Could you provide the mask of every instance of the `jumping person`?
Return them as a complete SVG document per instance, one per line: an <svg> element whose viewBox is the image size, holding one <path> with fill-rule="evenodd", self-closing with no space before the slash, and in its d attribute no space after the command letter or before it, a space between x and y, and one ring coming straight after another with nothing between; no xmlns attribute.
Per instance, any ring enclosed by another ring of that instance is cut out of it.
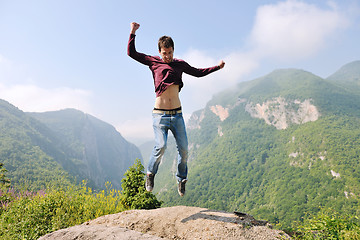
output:
<svg viewBox="0 0 360 240"><path fill-rule="evenodd" d="M178 151L177 170L176 176L178 183L178 191L180 196L185 195L185 185L187 181L187 175L188 143L184 120L182 115L181 104L179 97L179 92L183 86L182 75L183 72L192 76L199 77L205 76L224 67L225 61L220 61L219 65L208 68L195 68L191 66L186 62L182 60L173 58L174 48L174 43L171 37L165 36L161 37L158 42L158 49L161 57L155 56L150 56L136 51L135 44L135 34L140 26L137 22L132 22L127 51L128 55L135 60L149 67L153 76L156 96L155 105L153 111L153 124L155 139L155 144L148 164L146 178L146 191L152 191L154 186L154 178L157 171L166 147L167 142L168 130L171 130L175 138Z"/></svg>

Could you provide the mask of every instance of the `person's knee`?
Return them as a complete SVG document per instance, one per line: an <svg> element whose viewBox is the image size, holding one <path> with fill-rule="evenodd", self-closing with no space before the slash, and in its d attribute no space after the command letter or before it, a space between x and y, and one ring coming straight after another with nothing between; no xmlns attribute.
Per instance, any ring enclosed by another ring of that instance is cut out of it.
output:
<svg viewBox="0 0 360 240"><path fill-rule="evenodd" d="M164 153L167 147L166 144L164 145L156 146L154 147L155 155L157 155L162 156Z"/></svg>

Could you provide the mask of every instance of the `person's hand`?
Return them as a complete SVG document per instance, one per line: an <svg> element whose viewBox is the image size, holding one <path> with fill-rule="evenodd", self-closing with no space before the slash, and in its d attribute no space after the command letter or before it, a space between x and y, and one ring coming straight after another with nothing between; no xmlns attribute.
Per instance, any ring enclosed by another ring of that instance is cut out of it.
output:
<svg viewBox="0 0 360 240"><path fill-rule="evenodd" d="M135 22L133 22L129 25L131 25L131 32L130 30L131 34L135 34L136 30L138 30L140 26L141 25Z"/></svg>
<svg viewBox="0 0 360 240"><path fill-rule="evenodd" d="M225 65L225 62L222 60L221 60L218 66L220 67L221 70Z"/></svg>

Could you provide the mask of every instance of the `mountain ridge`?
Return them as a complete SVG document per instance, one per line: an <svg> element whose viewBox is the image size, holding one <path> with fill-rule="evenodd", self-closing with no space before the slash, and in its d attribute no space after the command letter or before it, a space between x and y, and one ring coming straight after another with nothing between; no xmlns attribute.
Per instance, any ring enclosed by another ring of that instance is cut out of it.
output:
<svg viewBox="0 0 360 240"><path fill-rule="evenodd" d="M93 180L97 187L104 186L105 182L109 181L118 188L120 188L122 176L125 172L133 163L136 158L142 158L141 154L135 145L127 142L114 127L90 115L74 109L66 109L62 110L42 113L30 113L30 115L41 121L56 132L61 135L61 138L73 143L73 147L77 155L76 158L80 159L83 165L82 170L84 175Z"/></svg>
<svg viewBox="0 0 360 240"><path fill-rule="evenodd" d="M126 141L114 127L92 116L73 109L41 113L27 113L20 110L6 101L0 100L0 127L1 131L0 146L0 157L14 186L24 186L34 190L44 189L49 184L58 184L66 186L86 179L88 186L98 189L104 188L106 182L110 182L117 188L121 188L121 180L125 172L133 163L136 158L141 158L141 153L135 145Z"/></svg>
<svg viewBox="0 0 360 240"><path fill-rule="evenodd" d="M343 85L319 77L303 70L293 69L280 69L252 81L239 83L236 87L219 93L210 100L204 109L194 112L188 123L189 153L189 172L186 197L180 199L174 198L175 192L173 161L176 161L176 149L173 143L169 145L155 182L155 192L159 192L159 199L164 201L165 206L182 205L196 206L228 211L244 211L274 223L281 223L287 226L292 222L301 220L306 212L319 212L319 206L330 207L342 213L356 213L360 195L360 177L356 172L360 167L357 159L360 153L359 140L360 108L356 103L360 102L360 92ZM170 172L160 169L172 169Z"/></svg>
<svg viewBox="0 0 360 240"><path fill-rule="evenodd" d="M337 82L344 83L348 82L353 83L358 86L360 85L360 60L356 61L354 61L344 65L337 71L328 77L327 80Z"/></svg>

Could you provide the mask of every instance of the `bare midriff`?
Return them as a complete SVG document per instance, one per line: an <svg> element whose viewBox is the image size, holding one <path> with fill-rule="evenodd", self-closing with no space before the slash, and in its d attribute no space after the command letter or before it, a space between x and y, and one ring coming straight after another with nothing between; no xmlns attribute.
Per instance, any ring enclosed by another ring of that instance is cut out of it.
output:
<svg viewBox="0 0 360 240"><path fill-rule="evenodd" d="M179 85L171 85L158 97L156 98L155 103L155 108L162 109L170 110L175 109L181 107L181 103L179 97Z"/></svg>

